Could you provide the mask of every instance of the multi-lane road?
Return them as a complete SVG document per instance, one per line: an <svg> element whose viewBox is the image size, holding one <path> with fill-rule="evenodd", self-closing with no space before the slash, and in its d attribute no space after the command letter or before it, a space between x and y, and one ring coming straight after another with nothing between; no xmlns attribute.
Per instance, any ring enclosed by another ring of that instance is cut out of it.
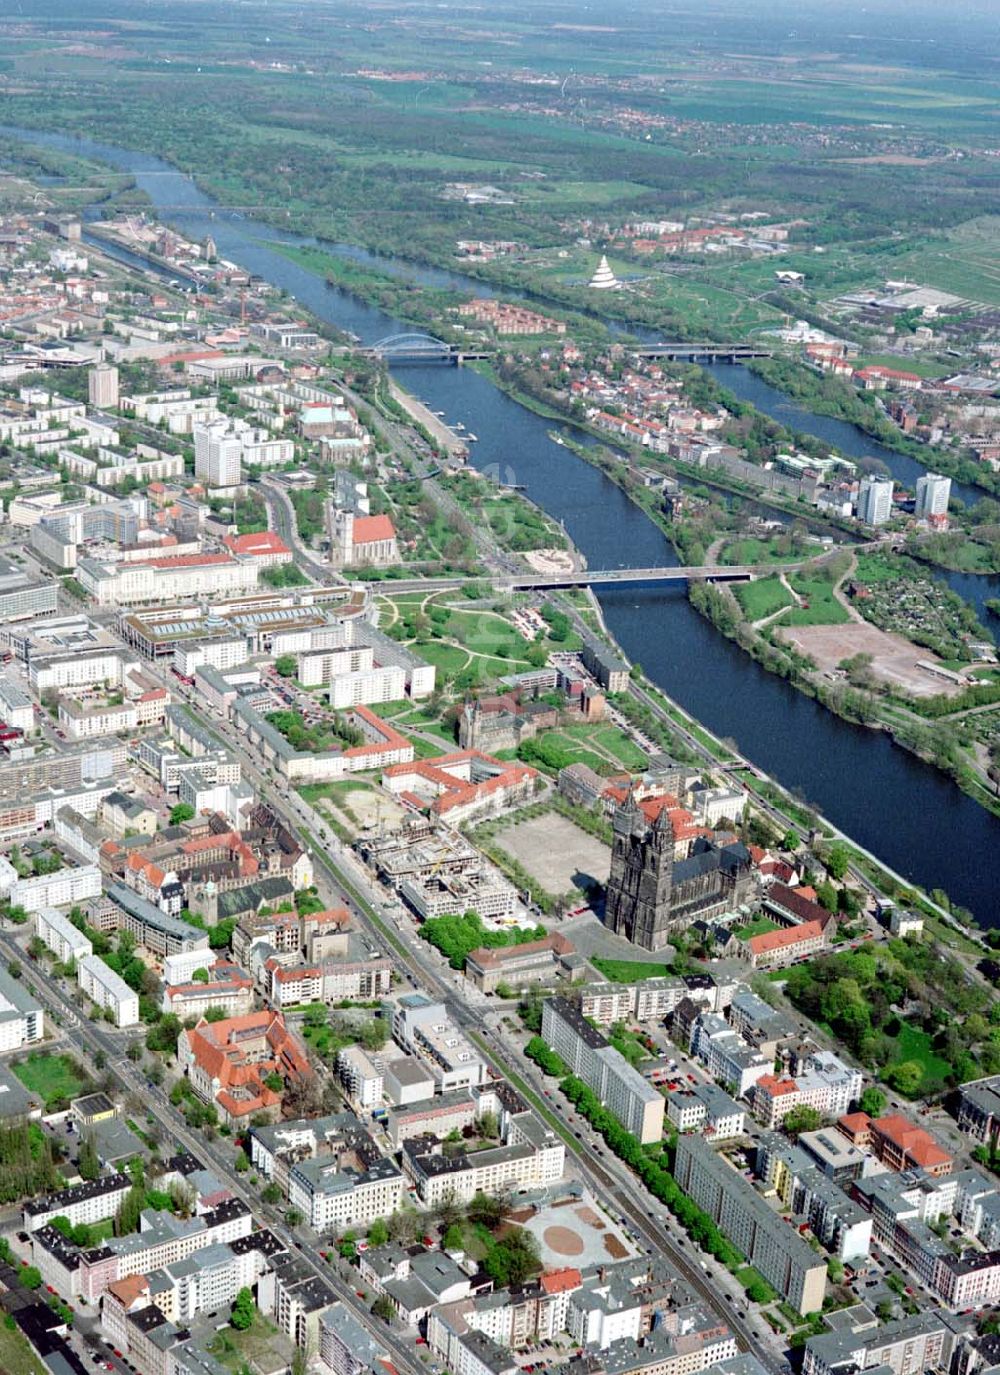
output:
<svg viewBox="0 0 1000 1375"><path fill-rule="evenodd" d="M786 1369L763 1330L755 1329L753 1319L729 1304L723 1312L718 1299L723 1276L713 1274L714 1261L696 1255L692 1241L673 1234L650 1212L654 1204L637 1183L636 1177L608 1153L599 1164L589 1143L570 1134L536 1082L533 1065L511 1052L510 1044L484 1021L482 1003L466 981L435 965L431 950L399 929L383 914L388 898L362 863L329 829L324 819L295 791L281 785L250 755L245 737L239 735L228 721L209 715L193 691L173 680L170 688L186 697L189 706L239 754L244 774L268 804L292 824L293 831L311 836L314 870L329 899L349 908L355 921L369 932L374 944L389 945L399 970L414 984L442 999L457 1024L473 1038L492 1066L503 1077L516 1076L535 1110L564 1137L576 1171L615 1215L625 1217L637 1236L656 1252L666 1256L704 1302L730 1324L744 1348L752 1351L774 1375Z"/></svg>

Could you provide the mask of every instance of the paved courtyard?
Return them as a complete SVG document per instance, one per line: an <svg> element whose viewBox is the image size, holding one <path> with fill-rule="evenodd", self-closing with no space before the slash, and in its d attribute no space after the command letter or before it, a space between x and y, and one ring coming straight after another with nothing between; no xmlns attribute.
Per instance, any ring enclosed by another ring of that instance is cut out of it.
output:
<svg viewBox="0 0 1000 1375"><path fill-rule="evenodd" d="M544 1207L523 1224L538 1240L543 1265L551 1268L571 1265L581 1268L624 1259L638 1254L637 1249L618 1226L597 1205L590 1194L586 1192L579 1198Z"/></svg>
<svg viewBox="0 0 1000 1375"><path fill-rule="evenodd" d="M595 883L605 885L610 871L610 849L601 840L589 835L564 816L551 812L499 831L495 839L549 894L558 895L576 887L584 892Z"/></svg>

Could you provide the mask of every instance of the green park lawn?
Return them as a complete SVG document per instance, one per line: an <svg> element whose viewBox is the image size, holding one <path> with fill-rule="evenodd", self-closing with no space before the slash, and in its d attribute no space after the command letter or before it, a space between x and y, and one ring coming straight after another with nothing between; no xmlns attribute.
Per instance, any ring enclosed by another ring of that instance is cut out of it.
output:
<svg viewBox="0 0 1000 1375"><path fill-rule="evenodd" d="M808 607L794 607L783 619L784 625L834 625L846 623L851 619L846 609L836 599L833 594L834 584L822 578L812 578L799 574L793 574L789 580L795 592L809 603Z"/></svg>
<svg viewBox="0 0 1000 1375"><path fill-rule="evenodd" d="M608 981L620 983L638 982L648 978L669 976L672 971L671 966L659 963L622 960L599 957L595 957L591 962Z"/></svg>
<svg viewBox="0 0 1000 1375"><path fill-rule="evenodd" d="M759 579L748 583L736 584L733 588L734 594L749 621L756 622L792 604L792 598L777 576Z"/></svg>
<svg viewBox="0 0 1000 1375"><path fill-rule="evenodd" d="M46 1108L60 1100L80 1096L89 1085L76 1061L68 1055L48 1054L34 1051L25 1060L12 1066L13 1072L26 1088L43 1099Z"/></svg>
<svg viewBox="0 0 1000 1375"><path fill-rule="evenodd" d="M0 1369L15 1375L45 1375L46 1368L40 1363L24 1335L17 1329L12 1330L0 1322Z"/></svg>
<svg viewBox="0 0 1000 1375"><path fill-rule="evenodd" d="M756 917L751 921L740 927L738 935L742 939L747 940L758 935L766 934L772 931L781 929L780 923L775 922L765 916L761 915Z"/></svg>
<svg viewBox="0 0 1000 1375"><path fill-rule="evenodd" d="M914 1097L923 1097L941 1087L952 1070L951 1064L935 1053L930 1036L922 1029L903 1022L897 1037L891 1038L894 1047L889 1066L909 1062L917 1062L923 1067L924 1077Z"/></svg>

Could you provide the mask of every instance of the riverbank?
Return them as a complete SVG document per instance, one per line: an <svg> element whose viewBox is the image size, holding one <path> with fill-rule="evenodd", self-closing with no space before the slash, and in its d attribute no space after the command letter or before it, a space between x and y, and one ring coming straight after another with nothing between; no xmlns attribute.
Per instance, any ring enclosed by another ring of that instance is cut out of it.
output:
<svg viewBox="0 0 1000 1375"><path fill-rule="evenodd" d="M903 434L882 412L875 393L860 392L847 380L829 377L791 358L749 358L744 365L751 372L795 402L818 414L842 421L864 432L879 444L913 460L927 470L940 473L979 490L982 496L1000 496L1000 475L983 465L938 446L930 447Z"/></svg>
<svg viewBox="0 0 1000 1375"><path fill-rule="evenodd" d="M815 665L778 640L765 640L734 612L734 620L722 613L723 593L720 602L711 602L702 595L716 590L695 584L690 590L690 604L717 629L764 668L847 723L884 733L892 743L940 772L989 813L1000 818L1000 801L985 785L980 775L957 749L946 722L922 719L918 707L900 698L885 699L850 686L824 682L815 675ZM655 523L679 553L672 527L650 489L627 482L626 477L633 470L626 464L601 461L601 451L562 435L558 441L583 460L597 468ZM585 423L550 406L503 380L489 364L475 365L514 400L546 419L555 420L601 443L605 437ZM759 500L757 494L740 487L706 480L703 470L670 461L673 467L698 481L739 496ZM790 515L788 508L779 502L760 503ZM631 451L636 457L651 458L645 451Z"/></svg>
<svg viewBox="0 0 1000 1375"><path fill-rule="evenodd" d="M774 636L764 637L747 622L730 590L705 583L689 586L689 602L717 630L765 668L848 723L884 733L893 744L935 768L991 815L1000 817L1000 801L987 787L959 752L947 720L923 720L898 698L885 699L849 684L827 683L819 679L813 664Z"/></svg>
<svg viewBox="0 0 1000 1375"><path fill-rule="evenodd" d="M467 366L477 370L495 386L520 405L541 417L578 432L594 442L596 447L581 444L562 434L557 440L585 461L597 467L635 500L636 492L623 481L623 471L637 470L639 459L651 468L660 467L664 477L677 476L711 489L749 501L795 520L801 520L812 528L838 532L857 538L856 524L829 514L820 515L795 503L776 498L769 489L759 488L725 476L716 467L710 470L673 458L668 458L619 439L612 443L608 435L580 418L545 402L503 377L490 362L477 361ZM610 454L624 456L625 463L603 463L600 458L601 449ZM672 538L668 522L664 522L661 514L657 522L668 538ZM646 513L652 515L652 510L642 503L637 502Z"/></svg>
<svg viewBox="0 0 1000 1375"><path fill-rule="evenodd" d="M417 398L408 393L390 378L389 391L392 400L401 407L415 424L423 428L432 439L452 458L464 458L467 453L467 443Z"/></svg>

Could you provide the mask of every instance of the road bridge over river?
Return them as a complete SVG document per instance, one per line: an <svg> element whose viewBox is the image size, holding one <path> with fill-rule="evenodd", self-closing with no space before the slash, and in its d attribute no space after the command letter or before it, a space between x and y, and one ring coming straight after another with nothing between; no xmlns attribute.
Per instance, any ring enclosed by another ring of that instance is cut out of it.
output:
<svg viewBox="0 0 1000 1375"><path fill-rule="evenodd" d="M449 590L486 583L498 591L510 592L624 584L665 583L684 581L739 582L749 581L756 577L792 571L802 567L804 560L785 564L753 565L710 565L604 569L584 569L555 573L526 571L515 574L485 574L479 577L396 578L382 580L371 584L372 589L389 595L399 592L422 591L431 592Z"/></svg>

